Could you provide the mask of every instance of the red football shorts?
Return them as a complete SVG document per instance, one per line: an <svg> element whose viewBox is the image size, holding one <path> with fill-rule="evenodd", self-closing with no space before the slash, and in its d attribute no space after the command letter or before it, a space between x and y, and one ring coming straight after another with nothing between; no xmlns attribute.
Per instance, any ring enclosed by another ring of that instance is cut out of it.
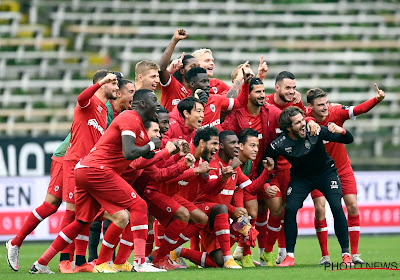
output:
<svg viewBox="0 0 400 280"><path fill-rule="evenodd" d="M52 195L61 200L63 196L63 157L54 157L53 155L52 160L50 174L50 181L48 187L47 193L51 194Z"/></svg>
<svg viewBox="0 0 400 280"><path fill-rule="evenodd" d="M128 208L139 200L142 199L130 185L116 173L112 169L106 168L102 169L89 167L79 168L75 170L75 178L76 182L75 197L76 219L86 222L92 222L100 210L101 206L111 215L117 212Z"/></svg>
<svg viewBox="0 0 400 280"><path fill-rule="evenodd" d="M357 195L357 185L353 170L352 170L350 166L350 169L343 170L339 176L342 187L342 190L343 196L351 194L353 194ZM311 195L312 199L323 196L323 194L319 191L315 189L311 193Z"/></svg>
<svg viewBox="0 0 400 280"><path fill-rule="evenodd" d="M290 169L286 169L282 170L278 170L277 174L272 178L270 180L270 185L275 185L279 187L280 189L280 194L284 203L286 200L286 194L289 182L290 182Z"/></svg>
<svg viewBox="0 0 400 280"><path fill-rule="evenodd" d="M64 160L63 165L63 193L62 197L64 202L75 204L74 190L76 185L75 181L75 177L74 170L75 166L78 162L76 161Z"/></svg>

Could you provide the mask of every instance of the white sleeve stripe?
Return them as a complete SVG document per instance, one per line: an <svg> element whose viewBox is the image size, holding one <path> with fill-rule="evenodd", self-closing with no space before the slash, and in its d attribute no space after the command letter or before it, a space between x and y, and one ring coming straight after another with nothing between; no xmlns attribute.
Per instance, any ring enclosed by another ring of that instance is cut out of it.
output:
<svg viewBox="0 0 400 280"><path fill-rule="evenodd" d="M242 189L243 189L252 183L253 182L249 179L238 186Z"/></svg>
<svg viewBox="0 0 400 280"><path fill-rule="evenodd" d="M170 75L169 79L166 84L162 84L160 81L160 85L163 87L166 87L167 86L171 83L172 77L171 76L173 75Z"/></svg>
<svg viewBox="0 0 400 280"><path fill-rule="evenodd" d="M123 132L122 130L121 136L127 135L125 136L131 136L136 138L136 136L135 132L128 130L124 130Z"/></svg>
<svg viewBox="0 0 400 280"><path fill-rule="evenodd" d="M232 110L232 109L234 105L234 99L233 98L229 98L229 105L227 109L228 111Z"/></svg>
<svg viewBox="0 0 400 280"><path fill-rule="evenodd" d="M83 106L81 106L79 105L81 109L83 109L89 106L91 100L89 98L89 101L87 105ZM79 103L78 102L78 104L79 104Z"/></svg>
<svg viewBox="0 0 400 280"><path fill-rule="evenodd" d="M354 114L354 110L355 106L351 106L349 109L349 118L353 120L357 119L356 118L356 116Z"/></svg>

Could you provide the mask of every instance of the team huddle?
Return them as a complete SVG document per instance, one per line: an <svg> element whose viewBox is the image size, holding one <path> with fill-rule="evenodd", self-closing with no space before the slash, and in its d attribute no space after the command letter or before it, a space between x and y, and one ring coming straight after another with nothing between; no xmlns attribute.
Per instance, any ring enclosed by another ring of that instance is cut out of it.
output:
<svg viewBox="0 0 400 280"><path fill-rule="evenodd" d="M186 259L202 267L221 267L232 269L260 266L294 266L297 231L296 215L310 192L315 206L315 227L321 250L320 264L331 263L327 244L328 231L325 216L325 200L329 203L334 219L335 232L342 251L342 261L349 265L364 263L358 251L360 228L357 200L357 185L344 144L353 143L353 135L342 127L344 122L368 111L385 98L384 92L375 84L377 96L356 106L329 103L327 93L318 88L307 90L307 108L302 103L300 93L296 91L296 80L293 73L284 70L275 77L275 92L269 95L265 93L263 81L267 77L268 67L261 57L256 76L247 61L232 70L232 86L213 78L214 60L210 49L201 49L170 62L176 44L187 37L186 31L180 28L174 34L158 63L144 59L136 64L134 82L124 78L123 73L101 70L95 73L92 85L78 95L70 133L53 154L49 186L45 201L29 215L18 234L6 243L8 264L14 271L18 271L20 249L25 238L46 218L56 212L62 202L66 202L66 209L58 236L30 269L31 274L54 274L47 264L60 252L59 269L61 273L93 272L98 273L116 273L121 271L144 272L161 272L187 268ZM250 249L258 244L260 261L254 259ZM102 227L104 236L99 253L97 249ZM161 106L154 91L161 86ZM346 219L341 202L342 197L349 213ZM278 241L278 255L274 254L273 247ZM127 262L133 251L134 263ZM180 246L190 241L190 249ZM231 247L236 243L236 249L232 254ZM89 259L85 258L89 247Z"/></svg>

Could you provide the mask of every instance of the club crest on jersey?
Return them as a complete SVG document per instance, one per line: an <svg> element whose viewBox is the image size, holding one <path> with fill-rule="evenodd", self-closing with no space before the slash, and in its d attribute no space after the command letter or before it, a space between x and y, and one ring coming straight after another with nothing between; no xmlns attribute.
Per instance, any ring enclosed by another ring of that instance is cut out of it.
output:
<svg viewBox="0 0 400 280"><path fill-rule="evenodd" d="M131 194L132 198L136 198L136 196L135 192L131 192Z"/></svg>
<svg viewBox="0 0 400 280"><path fill-rule="evenodd" d="M71 191L69 194L69 199L72 199L73 197L73 193Z"/></svg>
<svg viewBox="0 0 400 280"><path fill-rule="evenodd" d="M103 109L101 106L102 105L98 105L97 109L99 113L102 113Z"/></svg>
<svg viewBox="0 0 400 280"><path fill-rule="evenodd" d="M172 211L170 207L166 207L167 212L171 212Z"/></svg>
<svg viewBox="0 0 400 280"><path fill-rule="evenodd" d="M285 152L287 153L291 153L292 151L292 147L285 147Z"/></svg>
<svg viewBox="0 0 400 280"><path fill-rule="evenodd" d="M331 186L330 184L331 189L338 189L338 182L336 181L331 181Z"/></svg>
<svg viewBox="0 0 400 280"><path fill-rule="evenodd" d="M210 107L211 111L214 112L216 111L215 105L213 104L211 104Z"/></svg>
<svg viewBox="0 0 400 280"><path fill-rule="evenodd" d="M292 187L288 187L287 191L287 195L290 195L292 191Z"/></svg>
<svg viewBox="0 0 400 280"><path fill-rule="evenodd" d="M305 140L305 147L308 149L312 148L311 147L311 143L307 140Z"/></svg>
<svg viewBox="0 0 400 280"><path fill-rule="evenodd" d="M213 86L215 87L212 87L212 89L216 95L218 91L217 87Z"/></svg>
<svg viewBox="0 0 400 280"><path fill-rule="evenodd" d="M177 105L180 101L180 99L173 99L172 101L172 105Z"/></svg>
<svg viewBox="0 0 400 280"><path fill-rule="evenodd" d="M235 180L235 174L232 174L232 180Z"/></svg>
<svg viewBox="0 0 400 280"><path fill-rule="evenodd" d="M344 110L349 110L350 108L350 106L347 106L343 105L342 108Z"/></svg>
<svg viewBox="0 0 400 280"><path fill-rule="evenodd" d="M55 186L55 191L57 192L59 190L59 186L57 186L59 185Z"/></svg>

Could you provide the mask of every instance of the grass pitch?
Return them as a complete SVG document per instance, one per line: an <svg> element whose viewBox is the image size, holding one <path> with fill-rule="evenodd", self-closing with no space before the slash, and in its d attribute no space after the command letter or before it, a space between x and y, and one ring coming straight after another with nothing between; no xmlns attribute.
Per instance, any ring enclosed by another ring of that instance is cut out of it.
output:
<svg viewBox="0 0 400 280"><path fill-rule="evenodd" d="M77 279L87 280L94 279L98 280L103 279L116 279L120 280L129 279L150 279L154 280L159 279L187 280L208 279L228 280L239 279L263 279L267 278L272 279L326 279L400 279L400 235L379 235L375 236L361 236L360 245L360 250L363 260L369 263L381 263L385 262L389 263L396 264L399 270L375 270L365 269L333 271L329 268L326 269L322 266L317 265L321 256L316 236L304 237L300 237L297 242L296 249L296 266L287 268L271 267L273 268L260 267L248 269L236 270L232 270L216 268L199 269L192 263L190 268L185 270L171 271L164 273L131 273L125 272L111 275L101 274L82 273L78 274L63 274L59 273L57 268L58 262L58 255L50 262L49 266L57 274L53 275L30 275L28 271L33 262L39 258L42 253L46 250L50 243L46 242L37 243L27 242L22 246L20 256L20 270L16 273L9 268L5 255L7 250L3 247L0 252L0 280L11 279ZM334 263L341 262L341 255L340 248L336 239L334 236L330 236L328 243L331 259ZM254 258L258 260L259 258L257 249L253 249Z"/></svg>

